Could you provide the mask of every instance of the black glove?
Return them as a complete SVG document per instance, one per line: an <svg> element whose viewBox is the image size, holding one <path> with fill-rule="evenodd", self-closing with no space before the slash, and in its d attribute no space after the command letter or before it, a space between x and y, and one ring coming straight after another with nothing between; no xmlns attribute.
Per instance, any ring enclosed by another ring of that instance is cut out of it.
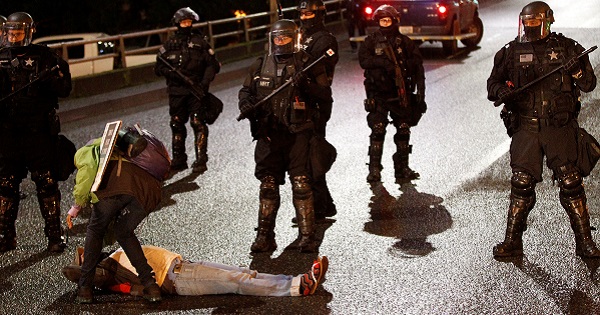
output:
<svg viewBox="0 0 600 315"><path fill-rule="evenodd" d="M206 95L205 88L200 84L193 84L191 87L192 90L201 98L202 98Z"/></svg>
<svg viewBox="0 0 600 315"><path fill-rule="evenodd" d="M573 57L564 64L564 68L569 74L574 75L578 74L581 70L581 67L579 62L579 58L575 57Z"/></svg>
<svg viewBox="0 0 600 315"><path fill-rule="evenodd" d="M240 119L249 118L255 110L254 106L257 102L256 98L255 98L251 96L239 102L239 104L240 114L238 118Z"/></svg>
<svg viewBox="0 0 600 315"><path fill-rule="evenodd" d="M513 92L513 90L508 87L503 87L499 89L498 94L499 99L505 101L509 101L514 99L515 95Z"/></svg>
<svg viewBox="0 0 600 315"><path fill-rule="evenodd" d="M53 73L59 68L53 68L55 69L50 68L52 69L46 69L40 72L38 76L39 77L39 81L43 81L47 79L48 79L53 76Z"/></svg>
<svg viewBox="0 0 600 315"><path fill-rule="evenodd" d="M292 78L292 84L295 86L299 87L304 86L307 82L307 78L306 74L302 71L299 71L294 74Z"/></svg>
<svg viewBox="0 0 600 315"><path fill-rule="evenodd" d="M375 99L371 98L368 98L364 100L364 106L366 111L369 112L374 112L376 109L376 103Z"/></svg>

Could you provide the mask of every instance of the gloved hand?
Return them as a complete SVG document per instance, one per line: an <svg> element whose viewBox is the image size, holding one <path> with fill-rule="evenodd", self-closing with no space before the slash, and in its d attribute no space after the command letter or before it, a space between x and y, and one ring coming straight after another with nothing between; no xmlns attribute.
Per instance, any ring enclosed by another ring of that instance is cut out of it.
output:
<svg viewBox="0 0 600 315"><path fill-rule="evenodd" d="M299 87L304 86L307 82L307 77L305 73L301 71L299 71L294 74L292 78L292 84L295 86Z"/></svg>
<svg viewBox="0 0 600 315"><path fill-rule="evenodd" d="M40 81L44 81L44 80L48 79L53 76L54 72L59 68L52 68L50 69L46 69L40 72L38 76Z"/></svg>
<svg viewBox="0 0 600 315"><path fill-rule="evenodd" d="M574 75L578 74L581 69L580 63L579 62L579 58L575 57L573 57L564 64L564 68L569 74Z"/></svg>
<svg viewBox="0 0 600 315"><path fill-rule="evenodd" d="M374 112L376 109L376 103L375 99L371 98L368 98L364 100L364 106L366 111L369 112Z"/></svg>
<svg viewBox="0 0 600 315"><path fill-rule="evenodd" d="M202 84L194 84L193 86L193 90L198 93L200 97L204 97L206 95L208 91L208 87L204 87Z"/></svg>
<svg viewBox="0 0 600 315"><path fill-rule="evenodd" d="M512 92L514 91L508 87L502 87L498 92L498 96L500 100L507 101L513 100L516 95Z"/></svg>
<svg viewBox="0 0 600 315"><path fill-rule="evenodd" d="M257 102L256 98L251 96L241 101L240 100L239 106L240 112L239 119L249 118L255 110L254 106Z"/></svg>

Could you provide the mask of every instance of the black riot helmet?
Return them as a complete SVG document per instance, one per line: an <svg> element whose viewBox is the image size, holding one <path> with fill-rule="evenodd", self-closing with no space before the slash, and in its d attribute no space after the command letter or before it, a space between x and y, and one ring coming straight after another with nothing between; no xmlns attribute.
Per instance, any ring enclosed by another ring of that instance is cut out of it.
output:
<svg viewBox="0 0 600 315"><path fill-rule="evenodd" d="M185 7L180 9L176 11L172 18L172 24L178 26L179 28L179 23L184 20L188 20L187 19L192 20L192 22L199 22L199 17L197 13L190 8L189 7Z"/></svg>
<svg viewBox="0 0 600 315"><path fill-rule="evenodd" d="M400 20L400 15L394 7L390 5L383 5L378 7L373 14L373 20L379 24L381 19L384 18L391 18L392 22L391 25L384 27L379 25L380 31L386 35L389 35L397 31Z"/></svg>
<svg viewBox="0 0 600 315"><path fill-rule="evenodd" d="M287 19L281 19L272 24L269 34L269 55L273 54L276 55L282 55L291 54L299 51L300 47L300 39L298 27L294 21Z"/></svg>
<svg viewBox="0 0 600 315"><path fill-rule="evenodd" d="M518 38L519 42L530 42L545 38L550 34L550 28L554 20L553 12L549 5L542 1L534 1L525 6L522 10L519 16L519 36Z"/></svg>
<svg viewBox="0 0 600 315"><path fill-rule="evenodd" d="M1 46L28 46L31 42L32 36L35 31L34 21L28 13L24 12L17 12L8 16L2 26L2 39ZM19 34L23 36L14 36Z"/></svg>
<svg viewBox="0 0 600 315"><path fill-rule="evenodd" d="M1 15L0 16L0 25L1 27L3 23L7 21L6 17L5 17Z"/></svg>
<svg viewBox="0 0 600 315"><path fill-rule="evenodd" d="M297 11L299 12L301 25L304 29L309 29L318 25L324 25L324 21L326 13L326 8L322 0L302 0L297 7Z"/></svg>
<svg viewBox="0 0 600 315"><path fill-rule="evenodd" d="M393 6L389 5L381 5L381 6L377 8L373 14L373 15L372 19L375 21L379 21L381 18L388 17L392 18L393 22L393 24L398 24L400 20L400 15L396 9Z"/></svg>

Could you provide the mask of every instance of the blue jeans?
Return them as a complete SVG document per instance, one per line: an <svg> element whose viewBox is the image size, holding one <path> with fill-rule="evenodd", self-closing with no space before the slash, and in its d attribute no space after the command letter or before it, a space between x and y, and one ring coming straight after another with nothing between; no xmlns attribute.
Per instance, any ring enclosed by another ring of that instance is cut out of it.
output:
<svg viewBox="0 0 600 315"><path fill-rule="evenodd" d="M145 286L155 283L153 270L147 262L138 239L134 233L135 229L139 224L148 214L143 208L141 204L133 196L121 194L102 199L97 203L93 205L92 213L87 228L84 252L84 259L81 270L82 275L79 281L79 286L92 286L94 278L96 266L100 259L103 246L103 239L107 231L109 224L114 220L114 230L116 239L124 251L131 263L135 268L141 283Z"/></svg>
<svg viewBox="0 0 600 315"><path fill-rule="evenodd" d="M295 277L287 275L275 275L260 273L250 269L209 262L191 262L185 261L181 263L181 268L176 270L170 269L166 281L172 281L175 292L179 295L189 295L234 294L260 296L291 296L292 282L298 282L297 287L300 281L293 281Z"/></svg>

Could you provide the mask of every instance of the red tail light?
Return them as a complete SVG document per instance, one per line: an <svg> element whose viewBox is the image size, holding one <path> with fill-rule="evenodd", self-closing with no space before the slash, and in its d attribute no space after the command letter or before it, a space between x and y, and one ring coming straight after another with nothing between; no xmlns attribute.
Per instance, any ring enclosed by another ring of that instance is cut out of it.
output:
<svg viewBox="0 0 600 315"><path fill-rule="evenodd" d="M366 6L364 9L364 13L368 16L372 15L373 11L373 10L370 6Z"/></svg>
<svg viewBox="0 0 600 315"><path fill-rule="evenodd" d="M443 5L440 5L438 8L438 13L443 14L447 13L447 7Z"/></svg>

